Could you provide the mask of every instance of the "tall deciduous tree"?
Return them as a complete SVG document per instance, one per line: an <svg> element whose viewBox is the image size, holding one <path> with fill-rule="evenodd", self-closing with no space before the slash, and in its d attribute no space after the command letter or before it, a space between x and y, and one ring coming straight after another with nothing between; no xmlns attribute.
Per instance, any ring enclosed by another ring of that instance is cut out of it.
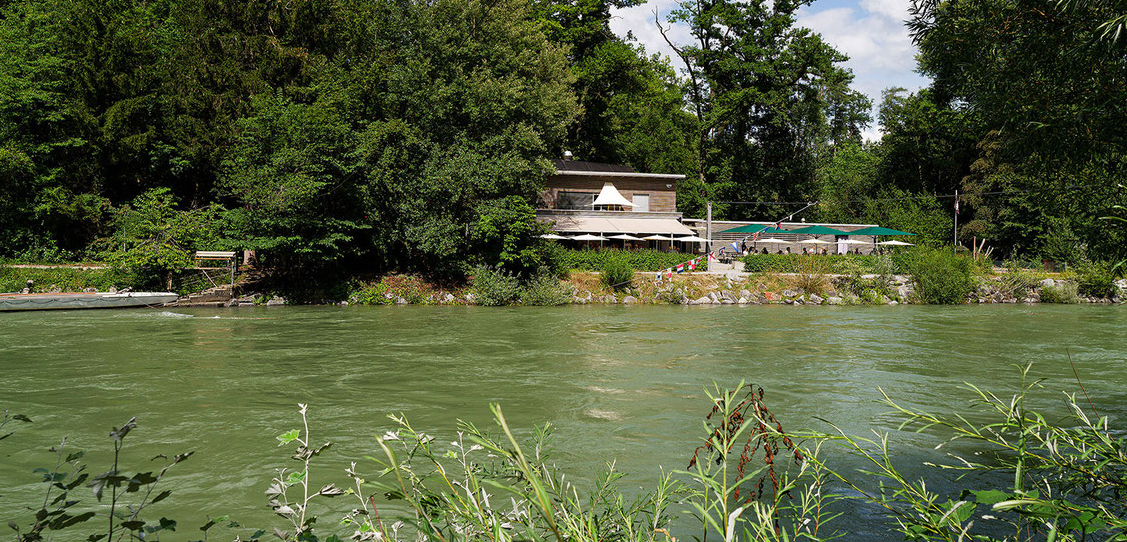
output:
<svg viewBox="0 0 1127 542"><path fill-rule="evenodd" d="M697 130L700 184L709 186L710 196L742 201L768 201L810 197L814 192L815 147L825 132L827 103L823 91L837 89L851 77L835 64L847 59L810 30L794 26L797 9L808 2L799 0L738 2L730 0L684 0L668 19L672 23L686 24L693 38L692 43L679 46L666 38L683 63L689 82L689 103L698 120ZM726 212L730 218L767 215L768 209L742 205Z"/></svg>

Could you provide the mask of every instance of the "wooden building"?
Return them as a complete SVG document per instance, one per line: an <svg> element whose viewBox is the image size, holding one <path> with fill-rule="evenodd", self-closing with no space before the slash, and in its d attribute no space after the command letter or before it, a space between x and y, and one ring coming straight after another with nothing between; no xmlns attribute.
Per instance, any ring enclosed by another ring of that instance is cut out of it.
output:
<svg viewBox="0 0 1127 542"><path fill-rule="evenodd" d="M557 172L548 178L538 201L537 219L554 224L552 229L561 234L628 234L641 236L650 235L692 235L693 231L681 223L682 215L676 209L676 183L684 179L684 175L640 173L626 166L579 161L566 159L553 161Z"/></svg>

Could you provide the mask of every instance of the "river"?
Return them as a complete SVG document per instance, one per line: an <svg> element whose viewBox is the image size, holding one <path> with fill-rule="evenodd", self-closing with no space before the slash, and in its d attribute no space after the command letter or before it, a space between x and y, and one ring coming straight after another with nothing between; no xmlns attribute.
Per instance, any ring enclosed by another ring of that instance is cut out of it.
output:
<svg viewBox="0 0 1127 542"><path fill-rule="evenodd" d="M416 427L449 439L459 418L490 427L489 402L501 404L511 424L527 435L534 424L549 422L555 427L555 462L582 480L608 460L630 474L626 487L649 484L663 469L683 469L701 435L701 422L709 407L703 389L747 380L765 387L767 402L786 429L826 429L825 418L851 433L890 432L902 468L917 475L934 475L920 464L944 459L933 449L941 436L897 431L898 420L879 403L879 387L905 404L944 413L964 411L971 398L964 381L1010 395L1020 383L1019 365L1034 363L1033 375L1049 379L1032 401L1052 414L1064 414L1062 391L1078 391L1068 351L1095 407L1122 428L1127 410L1127 309L1120 306L989 305L945 307L639 306L577 306L553 308L406 307L285 307L8 313L0 316L0 408L31 417L35 423L10 425L17 433L0 444L0 519L26 517L18 511L42 496L33 468L54 463L46 449L65 435L69 449L84 449L93 474L108 470L110 429L136 415L139 426L126 440L132 471L156 453L196 452L191 459L172 470L174 495L158 509L188 527L204 523L204 515L228 515L247 524L274 525L262 494L276 468L292 465L274 436L298 426L297 403L309 403L314 440L335 442L316 474L323 481L347 482L341 473L351 459L371 474L364 456L377 453L373 437L393 427L386 414L404 413ZM881 528L875 510L861 510L838 520L838 526L873 538L898 539ZM828 460L848 470L858 465L830 450Z"/></svg>

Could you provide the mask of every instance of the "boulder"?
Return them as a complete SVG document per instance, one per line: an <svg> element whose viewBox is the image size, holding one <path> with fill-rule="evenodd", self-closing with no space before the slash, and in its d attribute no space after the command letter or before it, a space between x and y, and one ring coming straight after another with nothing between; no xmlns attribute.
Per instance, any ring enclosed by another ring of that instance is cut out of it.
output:
<svg viewBox="0 0 1127 542"><path fill-rule="evenodd" d="M811 304L822 304L824 300L824 299L816 294L811 294L808 300Z"/></svg>
<svg viewBox="0 0 1127 542"><path fill-rule="evenodd" d="M443 297L443 302L448 303L454 302L455 301L455 297L454 295L450 293L446 293Z"/></svg>
<svg viewBox="0 0 1127 542"><path fill-rule="evenodd" d="M266 302L266 306L282 306L286 305L286 299L279 297L274 297ZM345 301L344 304L348 304Z"/></svg>
<svg viewBox="0 0 1127 542"><path fill-rule="evenodd" d="M843 298L839 297L832 296L826 299L826 303L830 305L842 305L844 302Z"/></svg>
<svg viewBox="0 0 1127 542"><path fill-rule="evenodd" d="M400 297L395 300L395 304L398 305L408 304L408 300L402 297Z"/></svg>
<svg viewBox="0 0 1127 542"><path fill-rule="evenodd" d="M893 306L900 304L896 300L892 300L888 302L888 305Z"/></svg>
<svg viewBox="0 0 1127 542"><path fill-rule="evenodd" d="M626 296L622 301L623 304L636 304L638 303L638 299L632 296Z"/></svg>
<svg viewBox="0 0 1127 542"><path fill-rule="evenodd" d="M348 306L351 304L347 301L341 301L340 304L342 306Z"/></svg>
<svg viewBox="0 0 1127 542"><path fill-rule="evenodd" d="M790 298L796 297L798 293L792 290L786 289L781 292L783 297Z"/></svg>
<svg viewBox="0 0 1127 542"><path fill-rule="evenodd" d="M748 301L747 297L745 297L741 296L737 301L738 304L743 305L748 303Z"/></svg>
<svg viewBox="0 0 1127 542"><path fill-rule="evenodd" d="M764 303L775 303L780 301L781 297L777 294L773 292L765 292L761 295L763 296Z"/></svg>
<svg viewBox="0 0 1127 542"><path fill-rule="evenodd" d="M750 291L746 289L741 289L740 293L740 297L747 299L751 299L752 295Z"/></svg>
<svg viewBox="0 0 1127 542"><path fill-rule="evenodd" d="M710 300L714 303L718 303L720 299L718 295L715 291L713 291L708 293L708 296Z"/></svg>
<svg viewBox="0 0 1127 542"><path fill-rule="evenodd" d="M465 298L468 303L473 303L475 300L475 296L471 293L465 293Z"/></svg>
<svg viewBox="0 0 1127 542"><path fill-rule="evenodd" d="M713 300L708 296L703 296L691 303L692 304L712 304Z"/></svg>
<svg viewBox="0 0 1127 542"><path fill-rule="evenodd" d="M1045 278L1038 283L1041 288L1050 288L1055 286L1056 282L1051 278Z"/></svg>

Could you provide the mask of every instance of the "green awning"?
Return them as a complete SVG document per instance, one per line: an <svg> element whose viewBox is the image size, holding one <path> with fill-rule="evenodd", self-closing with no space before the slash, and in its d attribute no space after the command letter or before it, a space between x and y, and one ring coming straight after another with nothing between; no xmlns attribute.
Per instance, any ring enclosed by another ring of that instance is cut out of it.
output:
<svg viewBox="0 0 1127 542"><path fill-rule="evenodd" d="M883 227L869 227L845 233L848 235L865 235L874 236L897 235L917 235L912 233L897 230Z"/></svg>
<svg viewBox="0 0 1127 542"><path fill-rule="evenodd" d="M833 235L844 236L851 235L852 233L822 226L815 225L791 230L787 233L818 235Z"/></svg>
<svg viewBox="0 0 1127 542"><path fill-rule="evenodd" d="M743 226L724 231L719 233L745 233L749 234L758 233L776 234L781 233L789 233L789 230L777 229L770 225L751 224L751 225Z"/></svg>

